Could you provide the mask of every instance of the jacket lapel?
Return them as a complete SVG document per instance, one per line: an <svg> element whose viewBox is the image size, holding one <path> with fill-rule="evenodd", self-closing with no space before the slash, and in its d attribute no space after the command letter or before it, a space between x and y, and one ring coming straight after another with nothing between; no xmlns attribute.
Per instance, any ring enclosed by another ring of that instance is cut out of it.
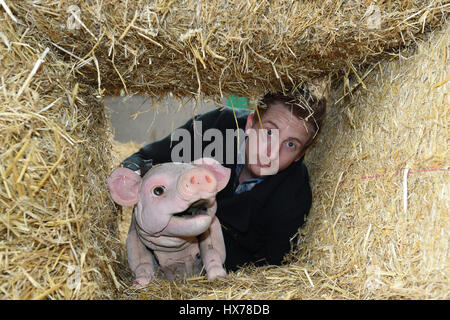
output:
<svg viewBox="0 0 450 320"><path fill-rule="evenodd" d="M232 172L232 177L227 186L222 192L218 194L217 200L218 206L217 215L221 223L243 233L249 229L250 224L253 214L262 214L261 219L263 219L265 205L271 198L274 192L285 179L291 174L290 170L295 170L294 166L299 164L295 163L289 167L275 175L265 178L265 180L255 186L252 190L236 195L234 195L233 185L234 179L238 179L235 175L235 166L231 166Z"/></svg>

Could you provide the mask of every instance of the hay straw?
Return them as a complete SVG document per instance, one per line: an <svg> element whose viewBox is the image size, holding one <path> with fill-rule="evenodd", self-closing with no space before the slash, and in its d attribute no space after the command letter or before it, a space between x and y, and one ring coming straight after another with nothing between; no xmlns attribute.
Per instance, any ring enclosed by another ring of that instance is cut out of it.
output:
<svg viewBox="0 0 450 320"><path fill-rule="evenodd" d="M4 1L5 0L0 0L0 3L3 8L8 15L12 20L12 21L16 23L18 22L17 18L13 15L11 11L7 5Z"/></svg>
<svg viewBox="0 0 450 320"><path fill-rule="evenodd" d="M450 8L448 1L422 1L400 0L386 2L358 1L235 1L231 4L225 0L197 1L184 1L175 5L171 1L160 0L147 4L137 1L128 1L115 3L77 1L77 10L67 11L72 1L61 0L56 3L41 3L38 7L31 1L21 1L11 2L9 7L22 15L31 12L37 23L36 27L64 52L70 52L70 56L82 57L86 61L95 55L100 64L102 83L108 95L123 89L129 94L144 93L153 96L165 96L170 92L179 97L194 95L216 96L230 93L250 97L258 97L265 92L296 86L322 76L342 74L347 68L353 70L378 60L388 52L393 53L400 46L407 46L419 40L424 32L442 24ZM97 71L91 66L84 66L80 75L85 82L91 84L97 77ZM71 19L80 23L77 29L67 22ZM380 26L372 26L375 20L380 21Z"/></svg>
<svg viewBox="0 0 450 320"><path fill-rule="evenodd" d="M105 165L110 157L108 153L109 128L100 102L91 98L93 90L77 83L70 74L71 64L66 64L48 47L44 46L42 36L34 30L14 21L0 20L0 31L4 40L0 44L0 77L1 81L0 98L0 172L3 180L0 186L0 299L59 299L99 297L99 290L114 285L103 269L102 264L115 265L112 257L120 258L121 251L118 241L114 239L114 207L107 197L102 180L110 169ZM8 5L14 13L14 6L8 1ZM107 289L102 296L111 296ZM20 21L26 21L25 17L18 15Z"/></svg>
<svg viewBox="0 0 450 320"><path fill-rule="evenodd" d="M337 278L341 287L347 287L358 293L355 297L366 299L447 299L450 286L448 279L448 232L449 228L448 205L448 151L446 132L449 103L447 94L448 88L434 86L448 78L448 60L449 30L448 25L442 32L431 34L429 40L420 43L416 52L411 49L392 61L386 60L366 78L367 91L361 87L342 100L329 116L324 135L308 156L314 185L315 205L305 233L309 234L305 242L308 265L320 266L326 274L336 274L343 270L351 270ZM343 88L333 93L341 98ZM362 179L370 173L371 179ZM341 181L338 187L332 181ZM355 77L356 84L361 81Z"/></svg>
<svg viewBox="0 0 450 320"><path fill-rule="evenodd" d="M157 299L379 299L449 298L448 241L448 172L431 169L448 167L447 127L448 101L448 1L419 1L401 0L378 3L382 25L373 25L371 1L259 1L186 1L179 3L161 0L145 5L139 1L107 2L77 1L78 11L66 0L47 2L1 0L0 37L0 206L0 299L90 299L94 298ZM100 97L124 90L130 94L145 93L151 96L221 96L231 93L255 98L263 93L316 80L323 76L336 80L330 97L336 102L320 140L308 155L315 200L310 219L302 233L299 249L290 253L285 266L256 268L248 266L220 281L211 282L200 276L172 282L158 280L143 290L134 291L118 229L119 211L108 196L105 181L113 166L110 129ZM408 166L415 172L426 171L407 177L407 187L397 173ZM408 209L403 211L402 200L407 199ZM407 188L407 198L402 195L403 185ZM407 48L419 44L417 52ZM431 32L443 26L443 32Z"/></svg>
<svg viewBox="0 0 450 320"><path fill-rule="evenodd" d="M18 99L21 95L25 89L29 84L30 83L32 78L36 73L40 66L43 61L44 61L45 57L49 51L49 48L47 47L42 54L38 59L32 70L22 86L19 90L16 96L16 99Z"/></svg>
<svg viewBox="0 0 450 320"><path fill-rule="evenodd" d="M449 226L448 189L449 183L447 131L448 127L448 83L443 83L448 77L449 26L432 34L416 48L402 53L402 58L384 60L365 77L366 91L361 85L332 108L318 143L307 155L307 164L310 169L314 198L312 211L305 228L300 231L299 247L286 258L286 264L279 267L247 267L228 275L226 279L212 282L199 277L172 282L158 280L141 290L125 289L125 297L133 299L305 299L449 299ZM335 100L343 96L343 85L331 92ZM352 82L360 84L360 79L354 76Z"/></svg>

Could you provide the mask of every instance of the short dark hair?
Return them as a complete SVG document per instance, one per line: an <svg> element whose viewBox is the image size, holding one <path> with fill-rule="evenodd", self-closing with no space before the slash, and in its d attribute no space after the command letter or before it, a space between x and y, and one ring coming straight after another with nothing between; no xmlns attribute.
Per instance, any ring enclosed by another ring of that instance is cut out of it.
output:
<svg viewBox="0 0 450 320"><path fill-rule="evenodd" d="M319 99L307 89L304 87L298 87L298 88L284 92L268 93L262 98L258 104L258 111L261 118L270 106L276 103L281 103L288 108L296 117L305 121L305 122L313 132L310 139L306 145L305 148L311 145L321 128L326 115L326 99L323 97Z"/></svg>

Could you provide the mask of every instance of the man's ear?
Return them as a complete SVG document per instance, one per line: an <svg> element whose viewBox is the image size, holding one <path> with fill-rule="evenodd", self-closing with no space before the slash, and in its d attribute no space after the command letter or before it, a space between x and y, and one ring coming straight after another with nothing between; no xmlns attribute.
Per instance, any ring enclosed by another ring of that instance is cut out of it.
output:
<svg viewBox="0 0 450 320"><path fill-rule="evenodd" d="M247 130L253 127L253 121L255 112L253 112L248 115L246 124L245 128L245 132L247 132Z"/></svg>

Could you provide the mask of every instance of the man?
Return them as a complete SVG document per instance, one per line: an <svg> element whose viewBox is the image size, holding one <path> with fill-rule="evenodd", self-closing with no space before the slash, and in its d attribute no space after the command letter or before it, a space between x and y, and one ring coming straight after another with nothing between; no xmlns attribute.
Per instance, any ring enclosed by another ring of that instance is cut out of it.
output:
<svg viewBox="0 0 450 320"><path fill-rule="evenodd" d="M177 130L184 129L197 140L190 144L191 148L182 150L184 158L190 161L206 155L196 153L201 145L202 152L206 150L209 144L208 140L203 138L204 133L210 129L218 130L228 141L221 143L222 150L216 150L215 154L228 156L233 153L232 161L223 163L223 159L216 159L231 170L231 176L227 186L217 194L217 216L221 223L226 249L226 270L233 271L248 263L256 265L270 264L279 265L290 248L290 242L304 222L311 206L312 198L307 169L303 162L304 153L316 137L325 114L325 99L318 99L305 89L300 88L288 94L268 94L262 99L257 112L242 109L234 110L229 108L217 109L195 117L195 123L191 120ZM136 153L123 161L122 165L144 175L147 169L146 162L150 161L154 164L174 161L172 152L180 149L170 136L145 146ZM242 135L227 135L227 130L236 128L244 129L247 136L243 139Z"/></svg>

